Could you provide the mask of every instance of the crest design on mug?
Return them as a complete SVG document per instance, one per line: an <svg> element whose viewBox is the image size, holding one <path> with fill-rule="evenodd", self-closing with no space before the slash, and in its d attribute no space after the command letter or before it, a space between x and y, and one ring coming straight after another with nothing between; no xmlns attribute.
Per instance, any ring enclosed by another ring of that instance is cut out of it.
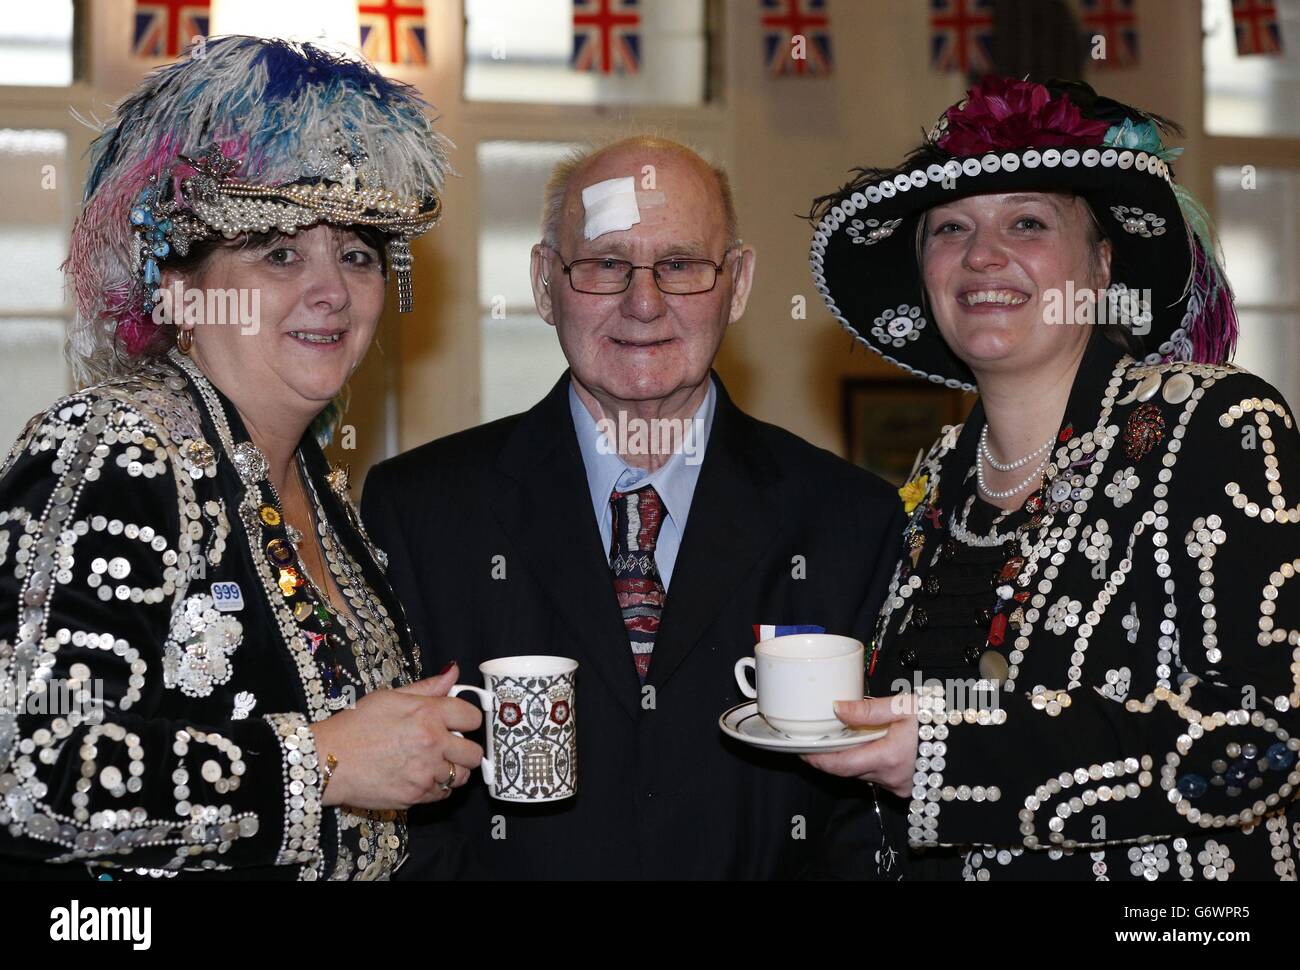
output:
<svg viewBox="0 0 1300 970"><path fill-rule="evenodd" d="M570 688L561 685L548 692L548 698L550 702L550 718L553 723L561 727L565 725L569 719L571 712L571 704L572 692Z"/></svg>
<svg viewBox="0 0 1300 970"><path fill-rule="evenodd" d="M574 715L574 676L570 673L564 675L505 677L497 679L491 689L497 701L497 713L493 721L493 744L497 768L497 796L517 801L538 801L562 798L574 793L576 781L576 759Z"/></svg>
<svg viewBox="0 0 1300 970"><path fill-rule="evenodd" d="M502 686L495 691L499 703L498 712L498 720L509 729L517 726L523 719L523 711L521 705L526 693L517 687L508 687Z"/></svg>
<svg viewBox="0 0 1300 970"><path fill-rule="evenodd" d="M554 752L552 745L540 740L535 740L524 745L522 749L523 771L523 783L526 788L546 786L550 785L555 773Z"/></svg>

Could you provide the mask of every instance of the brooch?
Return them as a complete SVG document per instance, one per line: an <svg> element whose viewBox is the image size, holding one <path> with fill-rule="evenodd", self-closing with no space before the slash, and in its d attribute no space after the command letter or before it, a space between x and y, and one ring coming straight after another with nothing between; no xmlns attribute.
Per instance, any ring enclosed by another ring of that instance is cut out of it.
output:
<svg viewBox="0 0 1300 970"><path fill-rule="evenodd" d="M231 453L231 459L236 468L241 479L246 486L250 486L266 478L268 471L268 462L258 448L250 441L244 441L235 445Z"/></svg>
<svg viewBox="0 0 1300 970"><path fill-rule="evenodd" d="M348 498L350 467L344 463L334 466L327 476L327 482L331 489L342 498Z"/></svg>
<svg viewBox="0 0 1300 970"><path fill-rule="evenodd" d="M1164 417L1159 408L1149 403L1143 403L1134 410L1129 417L1124 429L1123 436L1125 451L1130 460L1137 461L1149 454L1163 439L1165 423Z"/></svg>

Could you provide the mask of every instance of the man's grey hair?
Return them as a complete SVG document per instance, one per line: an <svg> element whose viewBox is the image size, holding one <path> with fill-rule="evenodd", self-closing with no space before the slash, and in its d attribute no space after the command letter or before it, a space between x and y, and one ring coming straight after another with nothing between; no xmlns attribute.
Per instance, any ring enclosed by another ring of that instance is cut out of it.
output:
<svg viewBox="0 0 1300 970"><path fill-rule="evenodd" d="M565 198L573 175L599 154L617 145L631 144L649 151L668 151L699 158L715 177L723 210L728 249L740 244L737 214L728 174L722 166L714 164L693 146L656 134L643 132L630 134L618 134L587 143L575 149L555 165L546 185L542 216L542 239L547 246L558 251L560 227L563 218Z"/></svg>

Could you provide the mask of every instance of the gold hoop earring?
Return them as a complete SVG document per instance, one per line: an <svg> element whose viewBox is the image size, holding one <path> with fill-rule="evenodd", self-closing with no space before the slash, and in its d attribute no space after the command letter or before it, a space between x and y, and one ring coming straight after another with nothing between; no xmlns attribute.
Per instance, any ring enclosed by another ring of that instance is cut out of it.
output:
<svg viewBox="0 0 1300 970"><path fill-rule="evenodd" d="M194 336L193 330L177 327L176 344L177 348L182 354L189 355L192 347Z"/></svg>

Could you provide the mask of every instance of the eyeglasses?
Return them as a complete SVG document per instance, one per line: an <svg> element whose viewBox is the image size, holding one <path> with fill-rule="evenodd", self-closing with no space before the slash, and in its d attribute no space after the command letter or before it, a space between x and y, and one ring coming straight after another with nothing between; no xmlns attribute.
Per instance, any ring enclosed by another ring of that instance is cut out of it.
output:
<svg viewBox="0 0 1300 970"><path fill-rule="evenodd" d="M575 292L594 295L611 295L623 293L629 288L634 272L639 269L650 270L657 287L662 293L672 295L693 295L709 292L715 287L718 274L724 266L728 250L720 263L698 258L674 258L661 260L651 265L637 265L625 260L606 258L579 259L565 265L561 256L561 266Z"/></svg>

